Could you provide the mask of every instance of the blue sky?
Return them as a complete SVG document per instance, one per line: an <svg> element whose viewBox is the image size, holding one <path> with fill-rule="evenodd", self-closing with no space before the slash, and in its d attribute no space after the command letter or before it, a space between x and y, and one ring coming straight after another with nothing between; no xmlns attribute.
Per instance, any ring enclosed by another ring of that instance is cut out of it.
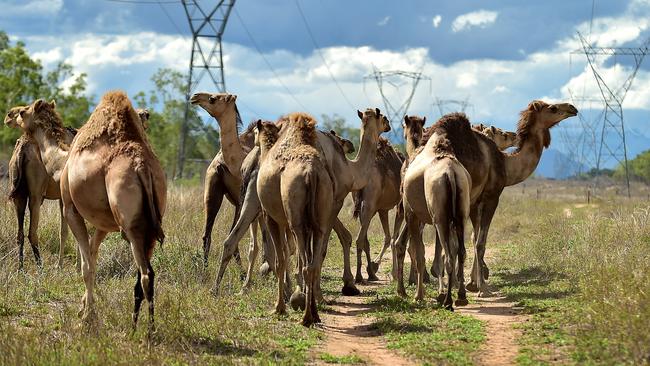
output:
<svg viewBox="0 0 650 366"><path fill-rule="evenodd" d="M650 34L650 0L595 0L593 24L590 28L592 0L570 0L527 1L517 0L470 1L377 1L307 0L300 3L322 54L344 93L354 107L383 106L376 84L362 79L376 68L383 70L421 71L432 79L419 85L409 112L436 118L438 114L432 103L435 98L468 100L472 105L467 111L474 121L485 121L507 129L513 129L519 112L530 100L569 101L570 93L592 97L600 97L591 72L586 67L584 56L569 54L579 46L575 31L581 31L599 46L639 46ZM189 30L180 2L162 0L163 4L130 4L101 0L3 0L0 27L14 39L24 41L31 53L49 68L63 59L88 75L91 93L98 96L110 89L121 88L131 94L153 88L148 78L160 67L170 67L185 72L188 68L190 43ZM226 82L229 91L237 95L245 121L257 117L272 119L287 112L305 109L315 115L338 113L355 125L355 113L333 82L302 21L295 0L238 0L225 32L224 43ZM648 148L650 137L646 123L650 107L650 63L649 59L626 98L627 127L639 136L631 150L635 153ZM615 85L623 81L629 71L628 64L617 64L611 59L601 59L599 64L607 81ZM554 148L566 151L581 126L577 118L566 122L568 132L554 131ZM394 104L400 105L408 91L406 87L389 87L386 92ZM255 49L243 26L242 20L275 71L276 77ZM213 87L204 82L199 89L211 91ZM208 7L210 2L202 0L199 4ZM580 110L589 107L575 103ZM288 95L283 84L295 95Z"/></svg>

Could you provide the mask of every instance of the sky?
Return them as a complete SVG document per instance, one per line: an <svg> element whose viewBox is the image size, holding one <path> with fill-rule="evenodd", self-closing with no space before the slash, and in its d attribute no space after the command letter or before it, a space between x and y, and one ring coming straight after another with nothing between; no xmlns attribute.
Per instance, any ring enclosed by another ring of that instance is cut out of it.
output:
<svg viewBox="0 0 650 366"><path fill-rule="evenodd" d="M465 111L473 121L490 123L511 130L515 128L519 113L532 99L572 102L583 112L583 124L598 115L600 103L587 103L571 97L602 98L584 55L572 52L582 47L576 32L581 32L593 46L640 47L650 35L650 0L558 0L536 1L506 0L404 1L362 0L237 0L223 35L225 79L227 90L237 96L244 121L256 118L273 119L292 111L306 111L316 116L339 114L352 126L358 124L355 110L370 107L386 109L375 80L367 78L374 70L420 72L425 77L417 86L408 113L425 115L432 121L440 116L435 100L460 100L469 103ZM187 73L191 46L190 30L180 1L123 0L1 0L0 26L12 39L25 42L30 53L49 69L61 61L71 63L76 71L88 73L89 91L97 99L108 90L121 88L131 95L154 88L149 78L158 68L167 67ZM641 68L624 102L627 129L632 136L631 156L650 147L650 129L646 126L650 107L650 65L650 59ZM629 58L600 57L595 62L606 82L615 88L621 85L632 70ZM553 133L555 148L568 154L584 137L581 121L576 118L563 122ZM411 90L410 79L393 78L384 83L384 91L393 107L401 107ZM195 91L216 91L216 87L204 79ZM199 5L206 9L213 8L215 1L200 0ZM445 111L453 110L455 105L445 104Z"/></svg>

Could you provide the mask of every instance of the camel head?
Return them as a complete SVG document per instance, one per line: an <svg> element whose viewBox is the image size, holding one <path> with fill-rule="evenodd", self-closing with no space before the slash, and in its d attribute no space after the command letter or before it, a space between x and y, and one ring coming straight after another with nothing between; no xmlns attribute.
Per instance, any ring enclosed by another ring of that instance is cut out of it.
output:
<svg viewBox="0 0 650 366"><path fill-rule="evenodd" d="M543 101L535 100L528 105L527 108L520 113L520 119L518 123L517 130L518 143L519 147L531 136L541 136L544 146L547 147L550 145L550 129L566 118L572 117L578 115L578 110L572 105L568 103L549 104Z"/></svg>
<svg viewBox="0 0 650 366"><path fill-rule="evenodd" d="M136 111L139 117L142 124L144 130L146 131L149 127L148 122L150 117L150 113L148 109L144 108L137 108Z"/></svg>
<svg viewBox="0 0 650 366"><path fill-rule="evenodd" d="M228 108L236 108L235 103L238 96L225 93L215 93L211 94L209 93L201 92L199 93L195 93L190 99L190 103L194 105L198 105L215 118L216 118L218 123L221 123L220 118Z"/></svg>
<svg viewBox="0 0 650 366"><path fill-rule="evenodd" d="M47 102L41 99L38 99L30 105L19 110L16 120L16 124L25 132L30 133L34 132L39 127L43 127L50 130L53 127L61 127L61 122L55 110L56 105L55 101Z"/></svg>
<svg viewBox="0 0 650 366"><path fill-rule="evenodd" d="M349 140L344 138L337 134L335 130L330 130L330 134L336 138L336 139L343 149L344 153L347 154L354 152L355 150L353 143Z"/></svg>
<svg viewBox="0 0 650 366"><path fill-rule="evenodd" d="M262 121L261 119L256 122L255 127L255 145L259 146L262 148L268 149L273 146L279 137L280 129L275 123L267 121Z"/></svg>
<svg viewBox="0 0 650 366"><path fill-rule="evenodd" d="M4 120L4 124L9 127L12 128L18 128L17 120L21 110L29 107L25 106L17 106L12 108L11 108L7 114Z"/></svg>
<svg viewBox="0 0 650 366"><path fill-rule="evenodd" d="M405 115L402 124L405 141L409 141L409 139L415 142L419 142L423 134L426 117L411 116Z"/></svg>
<svg viewBox="0 0 650 366"><path fill-rule="evenodd" d="M390 125L387 120L380 112L379 108L368 108L365 112L357 111L358 115L361 120L362 124L361 131L362 141L364 135L368 134L373 138L375 145L379 138L381 133L390 131L391 129Z"/></svg>
<svg viewBox="0 0 650 366"><path fill-rule="evenodd" d="M516 146L517 142L517 133L509 131L505 131L501 129L494 126L490 126L481 124L473 125L472 126L473 129L481 133L493 141L494 141L497 146L500 150L503 150L510 147Z"/></svg>

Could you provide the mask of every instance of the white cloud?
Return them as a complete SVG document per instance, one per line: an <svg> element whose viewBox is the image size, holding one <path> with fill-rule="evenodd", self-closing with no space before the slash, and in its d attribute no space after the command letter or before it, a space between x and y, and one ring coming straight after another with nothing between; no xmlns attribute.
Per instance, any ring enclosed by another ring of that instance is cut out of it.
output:
<svg viewBox="0 0 650 366"><path fill-rule="evenodd" d="M391 18L391 16L386 16L378 22L377 25L381 27L387 25Z"/></svg>
<svg viewBox="0 0 650 366"><path fill-rule="evenodd" d="M39 60L43 65L47 67L51 65L59 62L63 59L63 55L60 47L56 47L46 51L33 53L32 56L35 59Z"/></svg>
<svg viewBox="0 0 650 366"><path fill-rule="evenodd" d="M22 0L11 0L9 1L3 1L2 7L2 11L0 11L0 18L5 18L17 16L28 18L38 18L51 16L58 13L63 8L63 0L32 0L28 1Z"/></svg>
<svg viewBox="0 0 650 366"><path fill-rule="evenodd" d="M442 19L441 15L437 14L439 15L435 15L432 19L432 24L434 28L438 28L440 24Z"/></svg>
<svg viewBox="0 0 650 366"><path fill-rule="evenodd" d="M468 13L456 17L452 23L452 28L453 32L458 32L468 30L473 27L485 28L495 22L498 16L498 12L494 11L482 10L472 12Z"/></svg>

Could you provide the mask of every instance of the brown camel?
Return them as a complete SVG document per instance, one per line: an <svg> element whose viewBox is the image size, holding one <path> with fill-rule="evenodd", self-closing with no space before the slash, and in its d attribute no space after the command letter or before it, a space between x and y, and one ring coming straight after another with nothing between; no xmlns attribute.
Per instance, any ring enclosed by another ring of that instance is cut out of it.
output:
<svg viewBox="0 0 650 366"><path fill-rule="evenodd" d="M336 138L336 139L343 149L344 153L347 154L353 153L355 150L353 143L349 140L344 138L337 134L335 130L330 130L330 134Z"/></svg>
<svg viewBox="0 0 650 366"><path fill-rule="evenodd" d="M526 179L536 168L543 151L550 143L550 128L567 118L577 115L578 111L573 105L567 103L549 104L542 101L532 101L521 114L517 130L518 145L514 153L501 153L494 142L478 132L470 130L466 133L451 135L452 131L437 127L428 129L422 140L427 141L429 137L436 133L449 133L449 140L456 157L468 171L471 177L471 204L470 217L474 231L475 258L472 273L472 281L466 286L469 291L479 291L479 296L487 295L488 291L486 281L489 275L489 271L484 261L485 245L490 224L498 204L499 198L504 187L516 184ZM406 296L402 279L404 251L408 237L406 230L402 230L397 246L398 266L398 294ZM421 286L424 268L418 268L418 286Z"/></svg>
<svg viewBox="0 0 650 366"><path fill-rule="evenodd" d="M467 305L466 290L464 284L464 268L465 252L464 235L465 223L469 215L471 178L468 172L456 158L449 139L464 134L471 134L469 122L460 114L451 114L443 117L434 127L438 131L431 136L426 144L410 163L404 177L403 190L403 201L410 239L410 246L414 248L416 260L416 269L425 268L424 245L422 241L422 228L424 224L433 224L436 230L437 238L445 252L445 266L449 280L446 296L443 296L443 285L442 270L438 270L439 288L439 299L447 309L452 310L452 291L453 279L458 278L459 286L457 306ZM424 300L423 271L418 271L418 289L416 300Z"/></svg>
<svg viewBox="0 0 650 366"><path fill-rule="evenodd" d="M333 181L319 149L314 119L308 115L300 113L288 115L288 120L284 125L284 130L281 137L275 124L258 122L258 143L260 147L260 165L257 182L259 197L276 250L276 275L278 279L278 296L275 310L279 315L286 312L284 292L284 279L287 267L289 252L284 233L288 227L296 243L303 264L302 271L306 293L306 304L302 325L309 326L320 321L317 311L315 288L324 252L322 247L327 245L326 233L331 225L333 197Z"/></svg>
<svg viewBox="0 0 650 366"><path fill-rule="evenodd" d="M375 272L387 247L391 245L391 234L389 224L388 213L401 201L400 191L401 177L400 173L402 161L388 141L382 137L378 143L375 163L369 174L370 178L368 183L361 191L353 192L354 208L353 217L359 218L360 226L356 239L357 247L357 266L355 280L358 284L364 281L361 271L362 263L362 252L366 253L368 281L378 280ZM381 252L375 262L370 260L370 246L367 235L370 223L375 214L379 214L380 221L384 232L384 244ZM397 214L395 222L396 231L401 223L401 218Z"/></svg>
<svg viewBox="0 0 650 366"><path fill-rule="evenodd" d="M64 131L60 118L54 109L54 104L38 100L19 116L17 124L29 135L37 141L42 156L54 156L63 161L67 161L61 171L54 173L61 179L61 192L66 219L78 243L82 258L82 272L86 288L81 312L86 323L92 323L96 318L93 293L99 245L109 232L120 231L130 244L139 271L134 290L133 326L136 326L141 303L145 297L149 301L150 335L154 325L154 272L149 261L156 241L162 242L164 235L161 225L166 203L166 179L163 171L148 142L139 118L125 94L121 92L109 92L104 96L86 124L80 129L71 146L67 145L63 139ZM90 242L84 219L96 228Z"/></svg>

